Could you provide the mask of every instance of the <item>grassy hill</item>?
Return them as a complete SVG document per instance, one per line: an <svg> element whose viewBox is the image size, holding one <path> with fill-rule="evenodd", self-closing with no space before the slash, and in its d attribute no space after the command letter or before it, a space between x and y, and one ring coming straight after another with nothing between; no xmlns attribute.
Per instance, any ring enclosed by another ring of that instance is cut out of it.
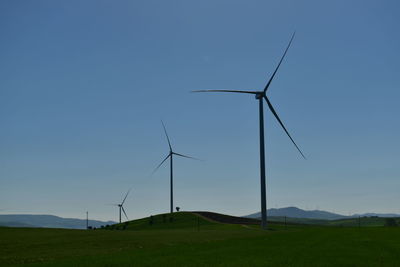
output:
<svg viewBox="0 0 400 267"><path fill-rule="evenodd" d="M223 223L225 228L230 224L248 224L252 225L254 224L259 225L260 221L259 220L226 215L210 212L203 212L199 211L197 212L181 212L170 214L171 213L161 214L136 220L126 222L119 224L112 225L103 229L110 230L145 230L176 229L197 229L200 227L203 229L217 229L223 226L221 223Z"/></svg>
<svg viewBox="0 0 400 267"><path fill-rule="evenodd" d="M116 230L145 230L182 229L197 229L198 225L201 225L201 227L206 227L215 226L216 223L196 215L192 213L186 212L180 212L178 213L174 213L172 217L169 213L165 214L161 214L149 217L118 224L113 225L105 229Z"/></svg>
<svg viewBox="0 0 400 267"><path fill-rule="evenodd" d="M0 266L27 264L35 266L233 266L396 266L400 261L400 227L332 227L288 224L286 228L283 224L270 224L271 231L261 231L257 225L224 224L193 213L175 213L173 221L164 220L164 215L153 216L153 224L149 224L149 218L132 221L118 226L126 225L126 230L89 230L48 229L30 228L0 228Z"/></svg>

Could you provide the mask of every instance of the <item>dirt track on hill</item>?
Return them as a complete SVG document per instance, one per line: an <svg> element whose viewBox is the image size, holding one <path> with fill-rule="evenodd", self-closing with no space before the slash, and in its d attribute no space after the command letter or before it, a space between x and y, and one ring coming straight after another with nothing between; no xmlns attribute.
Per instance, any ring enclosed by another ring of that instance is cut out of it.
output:
<svg viewBox="0 0 400 267"><path fill-rule="evenodd" d="M234 224L260 224L260 220L249 218L239 217L221 214L212 212L198 211L193 211L192 213L196 214L206 219L217 222L221 223Z"/></svg>

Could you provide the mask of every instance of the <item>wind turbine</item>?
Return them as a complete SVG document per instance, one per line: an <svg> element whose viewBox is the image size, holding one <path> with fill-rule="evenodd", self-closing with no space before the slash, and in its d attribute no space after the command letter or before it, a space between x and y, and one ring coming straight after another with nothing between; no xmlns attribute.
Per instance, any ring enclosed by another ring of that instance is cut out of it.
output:
<svg viewBox="0 0 400 267"><path fill-rule="evenodd" d="M121 210L124 214L125 216L129 221L129 219L123 207L123 205L128 195L131 190L132 189L129 189L125 196L123 200L120 204L111 204L114 206L118 206L119 208L119 223L121 223Z"/></svg>
<svg viewBox="0 0 400 267"><path fill-rule="evenodd" d="M266 194L266 185L265 162L265 156L264 133L264 119L263 100L265 100L270 110L294 145L300 153L303 158L305 159L304 155L291 136L284 125L268 98L266 93L282 62L293 40L295 34L294 32L275 70L266 85L263 91L252 91L230 90L197 90L192 92L221 92L230 93L251 94L255 96L259 103L259 123L260 145L260 173L261 195L261 200L262 228L267 230L267 217Z"/></svg>
<svg viewBox="0 0 400 267"><path fill-rule="evenodd" d="M169 147L169 152L168 154L162 162L157 166L153 172L153 174L155 173L168 158L170 158L170 212L172 215L173 211L173 157L174 155L186 158L197 160L196 158L177 153L173 151L168 134L167 133L166 128L163 122L164 121L161 121L168 143Z"/></svg>

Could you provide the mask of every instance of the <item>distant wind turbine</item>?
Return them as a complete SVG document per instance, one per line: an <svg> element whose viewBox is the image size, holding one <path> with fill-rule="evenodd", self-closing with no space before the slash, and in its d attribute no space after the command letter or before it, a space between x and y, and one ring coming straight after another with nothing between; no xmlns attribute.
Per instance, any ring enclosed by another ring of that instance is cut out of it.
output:
<svg viewBox="0 0 400 267"><path fill-rule="evenodd" d="M265 156L264 133L264 119L263 100L265 100L270 110L294 145L300 153L303 158L305 159L304 155L291 136L284 125L271 103L266 94L268 89L284 58L293 40L295 34L294 32L286 48L284 53L279 62L276 68L265 87L263 91L251 91L229 90L197 90L192 92L223 92L232 93L251 94L255 95L255 97L259 102L259 114L260 148L260 173L261 195L261 203L262 225L262 229L267 229L267 214L266 191L266 185L265 162Z"/></svg>
<svg viewBox="0 0 400 267"><path fill-rule="evenodd" d="M167 133L166 128L163 122L161 121L168 143L169 147L169 152L168 154L162 162L154 169L153 174L157 171L168 158L170 158L170 213L173 213L173 157L174 155L191 159L198 160L200 160L199 159L181 154L174 152L171 145L169 137Z"/></svg>
<svg viewBox="0 0 400 267"><path fill-rule="evenodd" d="M125 216L129 221L129 219L124 209L123 205L128 195L131 190L132 189L129 189L125 196L123 200L120 204L111 204L111 205L120 207L119 208L119 223L121 223L122 222L121 217L121 210L124 214Z"/></svg>

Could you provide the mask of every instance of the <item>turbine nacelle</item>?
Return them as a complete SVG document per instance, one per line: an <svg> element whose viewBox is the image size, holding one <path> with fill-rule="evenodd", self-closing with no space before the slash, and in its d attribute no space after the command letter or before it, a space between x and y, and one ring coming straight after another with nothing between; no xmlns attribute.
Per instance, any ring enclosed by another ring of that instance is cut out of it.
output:
<svg viewBox="0 0 400 267"><path fill-rule="evenodd" d="M258 92L255 94L255 98L258 100L261 99L265 96L264 92Z"/></svg>

